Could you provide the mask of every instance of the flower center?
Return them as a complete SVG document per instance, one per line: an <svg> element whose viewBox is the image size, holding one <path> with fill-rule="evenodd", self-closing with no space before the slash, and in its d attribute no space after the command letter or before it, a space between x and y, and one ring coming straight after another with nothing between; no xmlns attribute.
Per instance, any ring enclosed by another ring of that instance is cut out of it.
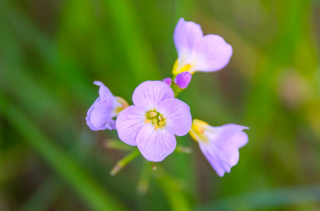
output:
<svg viewBox="0 0 320 211"><path fill-rule="evenodd" d="M151 110L146 113L146 118L145 123L151 123L153 125L155 130L157 130L159 128L163 128L165 125L166 124L165 119L162 114L161 114L155 110Z"/></svg>
<svg viewBox="0 0 320 211"><path fill-rule="evenodd" d="M118 116L118 115L121 111L129 106L128 104L123 98L119 97L115 97L116 102L117 100L117 105L114 109L113 112L113 116Z"/></svg>

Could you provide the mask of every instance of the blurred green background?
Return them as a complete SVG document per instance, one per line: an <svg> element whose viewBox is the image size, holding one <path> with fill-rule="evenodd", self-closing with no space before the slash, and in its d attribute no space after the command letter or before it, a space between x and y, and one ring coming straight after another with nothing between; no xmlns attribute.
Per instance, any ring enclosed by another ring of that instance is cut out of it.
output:
<svg viewBox="0 0 320 211"><path fill-rule="evenodd" d="M320 28L320 2L305 0L225 0L161 0L157 1L143 0L0 0L0 211L77 210L81 211L94 210L173 210L177 211L192 210L202 211L207 210L320 210L320 79L318 55ZM155 172L140 156L113 177L109 174L114 164L130 152L106 148L109 139L117 139L116 131L90 131L85 122L86 111L98 96L98 87L92 84L95 79L104 82L116 96L120 96L132 103L131 96L135 87L145 80L160 80L171 75L172 66L177 57L173 41L173 31L180 16L200 24L205 34L218 34L233 46L234 52L229 65L217 73L194 73L191 85L178 97L190 105L193 117L215 126L232 123L248 126L249 143L240 150L240 162L222 178L218 177L203 156L197 144L188 136L177 138L179 145L194 148L192 155L174 153L158 164Z"/></svg>

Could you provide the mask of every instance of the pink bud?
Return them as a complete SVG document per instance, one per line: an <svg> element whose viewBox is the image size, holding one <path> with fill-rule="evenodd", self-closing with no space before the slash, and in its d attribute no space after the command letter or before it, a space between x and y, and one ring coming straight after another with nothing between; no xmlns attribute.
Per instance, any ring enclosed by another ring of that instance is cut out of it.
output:
<svg viewBox="0 0 320 211"><path fill-rule="evenodd" d="M171 78L167 78L163 79L163 81L164 82L170 86L171 86L172 82Z"/></svg>
<svg viewBox="0 0 320 211"><path fill-rule="evenodd" d="M184 89L187 88L191 80L192 76L193 75L189 72L183 72L179 74L178 74L174 80L174 82L178 85L180 89Z"/></svg>

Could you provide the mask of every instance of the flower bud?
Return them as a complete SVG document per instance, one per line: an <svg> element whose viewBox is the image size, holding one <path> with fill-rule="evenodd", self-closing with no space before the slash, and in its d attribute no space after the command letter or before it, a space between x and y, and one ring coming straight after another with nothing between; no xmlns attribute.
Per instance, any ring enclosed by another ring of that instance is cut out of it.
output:
<svg viewBox="0 0 320 211"><path fill-rule="evenodd" d="M170 86L171 86L172 82L171 78L167 78L163 79L163 81L164 82Z"/></svg>
<svg viewBox="0 0 320 211"><path fill-rule="evenodd" d="M180 89L184 89L187 88L191 80L192 76L193 75L189 72L183 72L179 74L178 74L174 80L174 82L178 85Z"/></svg>

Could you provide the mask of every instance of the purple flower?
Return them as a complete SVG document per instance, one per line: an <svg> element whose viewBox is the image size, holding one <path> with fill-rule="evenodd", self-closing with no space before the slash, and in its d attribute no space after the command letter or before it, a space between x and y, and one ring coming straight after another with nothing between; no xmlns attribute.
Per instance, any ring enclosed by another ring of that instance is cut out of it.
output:
<svg viewBox="0 0 320 211"><path fill-rule="evenodd" d="M209 125L205 122L200 120L194 119L193 122L192 127L189 133L193 139L199 143L200 148L207 159L211 165L215 170L221 178L225 172L230 173L231 167L235 166L238 162L239 158L239 149L248 143L248 137L246 133L241 130L250 128L244 126L233 124L228 124L221 126L217 127L213 127Z"/></svg>
<svg viewBox="0 0 320 211"><path fill-rule="evenodd" d="M95 80L94 84L100 86L99 92L99 96L90 108L87 113L86 120L87 124L91 130L97 131L98 130L103 130L108 129L110 130L115 129L115 120L111 119L117 116L118 116L120 110L121 111L128 106L127 102L123 99L119 97L114 97L110 91L102 82L96 81Z"/></svg>
<svg viewBox="0 0 320 211"><path fill-rule="evenodd" d="M171 86L172 82L172 79L170 78L166 78L162 80L164 81L162 82L164 82L170 86Z"/></svg>
<svg viewBox="0 0 320 211"><path fill-rule="evenodd" d="M196 71L201 71L206 72L217 71L221 69L228 64L232 54L232 47L220 36L211 34L204 36L203 35L200 25L193 22L188 22L181 18L178 22L174 32L174 40L175 44L178 54L178 58L174 65L173 74L176 75L181 72L188 71L193 74Z"/></svg>
<svg viewBox="0 0 320 211"><path fill-rule="evenodd" d="M141 153L147 160L157 162L162 161L167 156L173 152L176 146L176 140L175 135L180 136L186 135L191 128L192 120L189 106L183 102L175 98L174 97L174 93L168 84L160 81L146 81L139 85L134 92L132 98L134 105L130 106L119 113L116 123L116 125L119 137L122 141L130 145L137 146Z"/></svg>
<svg viewBox="0 0 320 211"><path fill-rule="evenodd" d="M181 72L183 73L179 73L174 80L174 82L178 85L180 89L184 89L187 88L191 80L192 76L193 75L189 72Z"/></svg>

